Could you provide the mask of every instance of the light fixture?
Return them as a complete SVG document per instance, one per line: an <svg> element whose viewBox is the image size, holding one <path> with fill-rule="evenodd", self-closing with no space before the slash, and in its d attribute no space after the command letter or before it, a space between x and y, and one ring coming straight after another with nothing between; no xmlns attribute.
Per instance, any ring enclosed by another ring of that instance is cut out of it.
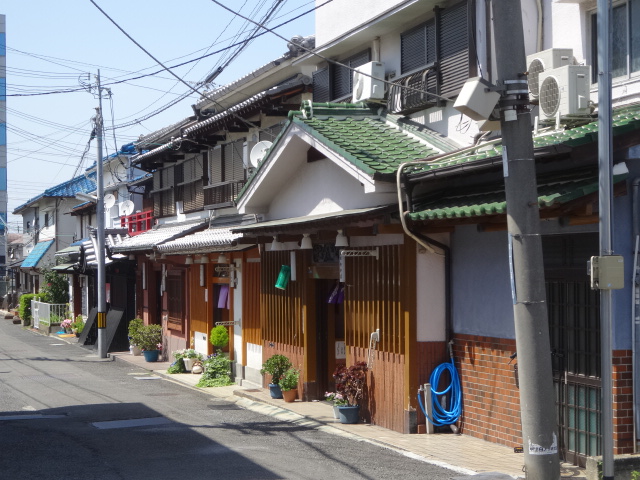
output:
<svg viewBox="0 0 640 480"><path fill-rule="evenodd" d="M134 258L136 258L134 254L129 254L128 259L132 261L136 259Z"/></svg>
<svg viewBox="0 0 640 480"><path fill-rule="evenodd" d="M224 252L221 252L218 257L217 262L219 264L228 264L229 262L227 257Z"/></svg>
<svg viewBox="0 0 640 480"><path fill-rule="evenodd" d="M277 241L277 236L273 236L273 241L271 245L271 251L277 251L281 250L281 243Z"/></svg>
<svg viewBox="0 0 640 480"><path fill-rule="evenodd" d="M306 233L304 234L300 244L300 249L311 249L313 248L312 241L310 237L310 234Z"/></svg>
<svg viewBox="0 0 640 480"><path fill-rule="evenodd" d="M337 247L348 247L349 245L348 239L346 235L344 235L343 230L338 230L338 235L336 236L335 245Z"/></svg>
<svg viewBox="0 0 640 480"><path fill-rule="evenodd" d="M209 262L209 258L208 255L202 255L199 261L201 265L202 264L207 264Z"/></svg>
<svg viewBox="0 0 640 480"><path fill-rule="evenodd" d="M185 263L186 265L190 265L193 264L193 257L191 255L187 255L189 256L186 256Z"/></svg>

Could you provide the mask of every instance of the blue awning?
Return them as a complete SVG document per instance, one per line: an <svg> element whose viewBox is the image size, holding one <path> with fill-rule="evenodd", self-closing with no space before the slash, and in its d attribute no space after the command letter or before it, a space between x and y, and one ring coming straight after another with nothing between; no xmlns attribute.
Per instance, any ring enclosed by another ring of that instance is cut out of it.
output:
<svg viewBox="0 0 640 480"><path fill-rule="evenodd" d="M53 244L53 240L48 240L50 241L39 242L34 248L31 252L24 260L20 268L35 268Z"/></svg>

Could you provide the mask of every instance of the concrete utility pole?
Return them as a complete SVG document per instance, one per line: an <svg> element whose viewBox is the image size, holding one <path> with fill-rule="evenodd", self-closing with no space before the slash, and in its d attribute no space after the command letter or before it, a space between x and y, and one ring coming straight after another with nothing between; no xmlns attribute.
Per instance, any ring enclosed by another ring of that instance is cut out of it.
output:
<svg viewBox="0 0 640 480"><path fill-rule="evenodd" d="M106 317L106 287L105 264L105 226L104 195L102 149L103 128L102 105L100 74L98 69L97 82L99 105L96 115L95 123L97 144L97 203L96 207L97 229L97 246L96 257L98 266L97 271L97 288L98 306L97 317L98 339L98 353L101 358L107 358Z"/></svg>
<svg viewBox="0 0 640 480"><path fill-rule="evenodd" d="M548 321L539 216L538 197L530 115L527 108L526 58L524 46L521 0L492 0L492 5L498 84L506 88L501 97L501 128L503 136L503 163L506 199L515 329L518 363L522 429L526 478L534 480L556 480L560 478L557 432Z"/></svg>

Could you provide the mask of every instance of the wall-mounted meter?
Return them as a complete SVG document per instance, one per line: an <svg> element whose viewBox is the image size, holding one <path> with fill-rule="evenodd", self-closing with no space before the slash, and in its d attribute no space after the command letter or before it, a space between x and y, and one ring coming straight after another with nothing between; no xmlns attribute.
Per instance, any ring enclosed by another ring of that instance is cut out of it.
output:
<svg viewBox="0 0 640 480"><path fill-rule="evenodd" d="M624 261L622 256L616 255L611 255L607 256L595 256L591 257L590 264L591 288L596 289L607 290L620 289L624 288Z"/></svg>

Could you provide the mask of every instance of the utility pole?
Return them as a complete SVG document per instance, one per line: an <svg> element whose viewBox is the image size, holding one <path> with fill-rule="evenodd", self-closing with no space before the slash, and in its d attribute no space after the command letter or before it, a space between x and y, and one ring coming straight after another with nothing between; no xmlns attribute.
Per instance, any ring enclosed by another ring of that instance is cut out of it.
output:
<svg viewBox="0 0 640 480"><path fill-rule="evenodd" d="M100 72L98 69L97 82L99 105L97 109L95 124L97 144L97 203L96 207L97 229L97 249L96 256L98 268L97 269L97 288L98 306L97 317L98 339L98 351L100 358L107 358L106 317L106 287L105 264L105 223L104 200L103 168L102 151L103 126L101 89L100 76Z"/></svg>
<svg viewBox="0 0 640 480"><path fill-rule="evenodd" d="M599 248L601 257L613 255L611 226L612 212L612 159L613 155L612 136L612 89L610 52L611 46L610 17L611 0L597 0L597 22L598 84L598 149L599 181ZM603 480L614 480L613 443L613 403L612 380L612 336L611 329L613 312L612 291L606 288L600 290L601 352L601 396L602 400L601 417L603 472Z"/></svg>
<svg viewBox="0 0 640 480"><path fill-rule="evenodd" d="M526 75L526 58L524 45L521 0L492 0L492 7L498 83L504 88L500 102L503 143L503 166L506 198L513 305L518 364L522 430L526 479L534 480L556 480L560 478L557 432L548 321L540 228L537 185Z"/></svg>

